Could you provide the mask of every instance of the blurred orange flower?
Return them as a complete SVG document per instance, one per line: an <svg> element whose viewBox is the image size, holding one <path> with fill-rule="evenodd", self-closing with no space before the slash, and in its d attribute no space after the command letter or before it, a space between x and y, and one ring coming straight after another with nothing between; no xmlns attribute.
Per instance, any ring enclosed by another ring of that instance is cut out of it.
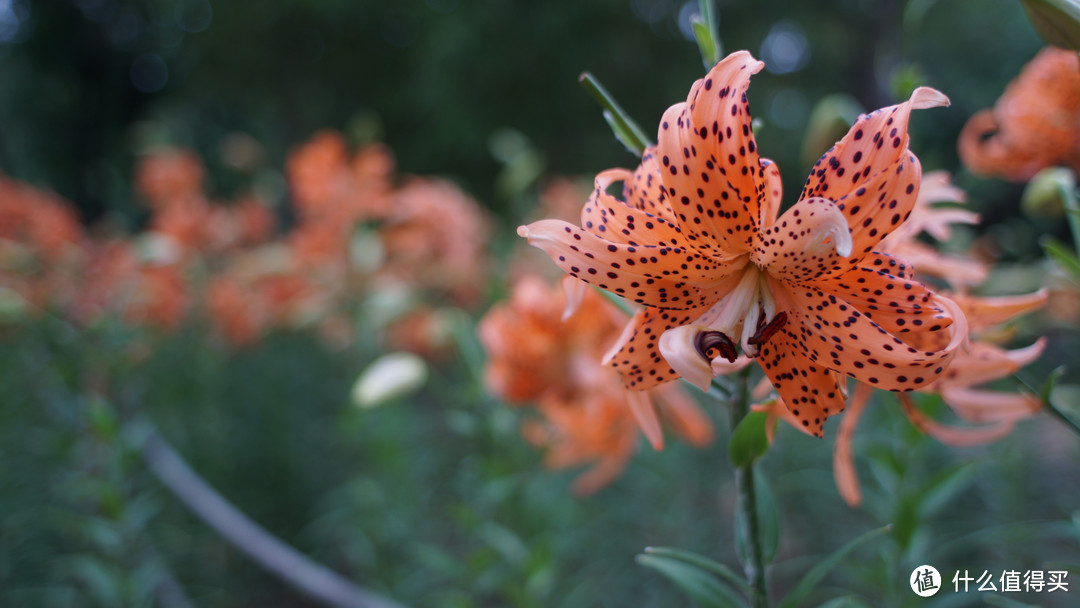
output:
<svg viewBox="0 0 1080 608"><path fill-rule="evenodd" d="M713 359L736 360L739 351L757 360L806 433L822 436L825 419L845 408L839 381L846 375L885 389L901 391L924 387L940 374L967 333L955 306L913 279L907 266L875 249L881 240L904 223L915 204L921 176L920 162L908 149L907 124L911 110L947 105L948 99L935 89L918 88L907 102L861 116L846 136L817 162L798 202L779 217L781 184L776 164L759 157L746 98L750 77L765 65L743 50L729 55L693 86L685 102L669 107L661 122L657 149L647 151L637 171L612 170L597 175L594 192L581 214L581 228L558 220L544 220L519 228L519 233L547 253L566 273L643 305L609 359L631 388L641 390L682 377L705 390L714 375ZM945 344L931 351L914 348L913 343L942 335ZM625 203L607 194L608 185L623 181Z"/></svg>
<svg viewBox="0 0 1080 608"><path fill-rule="evenodd" d="M151 209L159 209L180 200L202 196L205 171L201 160L198 155L187 149L163 147L151 151L139 159L135 171L135 189L146 201Z"/></svg>
<svg viewBox="0 0 1080 608"><path fill-rule="evenodd" d="M616 372L601 365L601 356L627 318L592 289L572 290L570 297L531 274L517 281L508 302L494 306L477 326L480 339L489 357L484 377L489 391L513 404L537 403L542 419L526 423L523 430L528 440L548 448L548 464L556 469L596 461L595 467L575 484L576 492L590 493L618 475L624 468L635 446L639 419L652 397L660 406L662 415L679 435L695 446L705 445L713 439L713 426L694 401L676 385L660 387L647 393L626 390ZM661 448L663 437L657 420L642 425L654 447Z"/></svg>
<svg viewBox="0 0 1080 608"><path fill-rule="evenodd" d="M1025 66L1018 77L1011 82L992 110L983 110L972 116L959 136L959 154L965 166L976 175L994 176L1013 181L1027 181L1043 168L1055 165L1064 165L1080 171L1080 60L1075 52L1048 46Z"/></svg>
<svg viewBox="0 0 1080 608"><path fill-rule="evenodd" d="M386 256L382 273L406 282L446 294L456 303L464 305L474 304L482 293L487 277L487 249L490 230L488 218L478 203L453 184L444 180L417 177L409 180L393 194L391 210L379 230Z"/></svg>

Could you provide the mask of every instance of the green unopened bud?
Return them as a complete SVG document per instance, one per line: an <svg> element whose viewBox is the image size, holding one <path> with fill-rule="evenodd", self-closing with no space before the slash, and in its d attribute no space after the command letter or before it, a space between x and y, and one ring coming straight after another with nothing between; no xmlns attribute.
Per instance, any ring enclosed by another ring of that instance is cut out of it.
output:
<svg viewBox="0 0 1080 608"><path fill-rule="evenodd" d="M862 111L861 106L850 96L843 94L834 94L822 98L814 107L809 117L802 147L801 159L804 164L809 165L815 161L838 140L844 136Z"/></svg>
<svg viewBox="0 0 1080 608"><path fill-rule="evenodd" d="M404 352L395 352L383 356L371 363L360 375L352 387L351 396L354 404L363 409L370 409L418 390L426 381L428 369L424 360L415 354Z"/></svg>
<svg viewBox="0 0 1080 608"><path fill-rule="evenodd" d="M1080 0L1020 0L1035 30L1044 41L1051 45L1076 51L1080 50Z"/></svg>
<svg viewBox="0 0 1080 608"><path fill-rule="evenodd" d="M1076 185L1076 177L1070 169L1059 167L1052 167L1040 171L1027 185L1022 196L1021 207L1024 213L1030 217L1037 217L1055 219L1062 217L1071 199L1075 197Z"/></svg>

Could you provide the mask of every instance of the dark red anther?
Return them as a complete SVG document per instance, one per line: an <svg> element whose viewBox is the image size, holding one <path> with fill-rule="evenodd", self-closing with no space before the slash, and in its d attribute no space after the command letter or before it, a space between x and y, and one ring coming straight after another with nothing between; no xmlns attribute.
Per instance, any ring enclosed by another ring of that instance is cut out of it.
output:
<svg viewBox="0 0 1080 608"><path fill-rule="evenodd" d="M758 346L764 344L776 334L786 324L787 316L785 312L781 311L776 314L767 324L757 330L755 334L747 340L748 344Z"/></svg>
<svg viewBox="0 0 1080 608"><path fill-rule="evenodd" d="M737 357L737 351L735 345L728 336L721 332L717 331L705 331L699 333L695 339L695 345L697 350L702 357L710 361L717 355L722 356L730 362L734 362Z"/></svg>

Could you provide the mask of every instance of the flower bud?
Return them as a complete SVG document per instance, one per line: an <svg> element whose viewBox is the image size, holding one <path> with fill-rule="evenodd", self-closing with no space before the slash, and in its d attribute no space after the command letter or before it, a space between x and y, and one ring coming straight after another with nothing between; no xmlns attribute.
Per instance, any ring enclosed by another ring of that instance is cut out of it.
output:
<svg viewBox="0 0 1080 608"><path fill-rule="evenodd" d="M1070 169L1059 167L1051 167L1041 171L1033 177L1026 187L1022 196L1021 207L1026 216L1032 217L1057 218L1062 217L1070 199L1075 196L1076 186L1076 177Z"/></svg>
<svg viewBox="0 0 1080 608"><path fill-rule="evenodd" d="M1054 46L1075 51L1080 50L1080 0L1020 0L1035 30L1044 41Z"/></svg>

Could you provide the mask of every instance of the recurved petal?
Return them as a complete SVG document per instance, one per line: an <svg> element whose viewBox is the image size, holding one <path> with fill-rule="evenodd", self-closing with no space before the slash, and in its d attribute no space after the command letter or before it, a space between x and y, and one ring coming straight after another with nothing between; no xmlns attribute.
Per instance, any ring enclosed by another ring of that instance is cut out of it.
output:
<svg viewBox="0 0 1080 608"><path fill-rule="evenodd" d="M657 246L637 246L605 240L587 231L558 220L543 220L518 228L518 234L528 239L529 243L545 251L559 267L572 276L643 305L679 310L699 307L716 301L715 287L728 273L735 271L733 267L719 265L681 247Z"/></svg>
<svg viewBox="0 0 1080 608"><path fill-rule="evenodd" d="M619 339L604 358L603 362L619 371L627 388L634 390L646 390L680 377L660 352L658 343L661 336L671 328L686 325L699 316L706 309L702 308L679 311L658 309L649 307L638 311L627 325Z"/></svg>
<svg viewBox="0 0 1080 608"><path fill-rule="evenodd" d="M783 331L807 358L817 364L847 375L876 388L898 391L905 391L924 388L941 375L967 337L966 321L956 305L938 295L933 296L934 305L944 311L930 316L919 330L906 334L904 340L889 332L845 300L808 286L792 286L777 299L779 308L788 312L788 322ZM945 343L943 347L923 350L911 345L924 343L936 344ZM948 340L937 340L939 333Z"/></svg>
<svg viewBox="0 0 1080 608"><path fill-rule="evenodd" d="M840 413L844 408L844 400L835 373L808 358L801 348L785 333L780 333L762 347L758 361L792 415L798 420L797 428L814 436L823 437L823 425L828 416Z"/></svg>
<svg viewBox="0 0 1080 608"><path fill-rule="evenodd" d="M671 206L680 226L693 247L707 255L726 257L749 250L751 236L757 232L763 176L752 129L746 93L751 75L760 71L764 64L744 50L728 56L693 85L686 102L674 105L665 112L659 129L657 152L661 162L660 173Z"/></svg>
<svg viewBox="0 0 1080 608"><path fill-rule="evenodd" d="M948 98L932 88L919 87L907 102L881 109L860 117L843 139L817 161L799 199L820 196L834 200L844 211L851 230L854 243L854 259L872 250L877 243L906 219L917 199L921 175L921 167L916 157L909 152L907 128L911 110L948 105Z"/></svg>
<svg viewBox="0 0 1080 608"><path fill-rule="evenodd" d="M995 296L983 297L958 294L953 298L968 317L973 329L977 330L999 324L1040 308L1045 304L1048 298L1049 292L1045 287L1033 293L1008 296Z"/></svg>
<svg viewBox="0 0 1080 608"><path fill-rule="evenodd" d="M658 345L659 351L671 367L680 376L703 391L708 391L713 376L710 362L698 351L696 343L698 335L706 329L693 325L684 325L667 330L661 335Z"/></svg>
<svg viewBox="0 0 1080 608"><path fill-rule="evenodd" d="M851 235L842 210L826 198L810 198L801 200L786 212L771 226L761 231L759 236L755 236L751 259L774 277L797 282L807 281L842 272L851 266L846 259L851 253L852 245Z"/></svg>
<svg viewBox="0 0 1080 608"><path fill-rule="evenodd" d="M663 186L660 171L660 166L655 147L645 149L641 163L633 173L632 178L624 182L624 199L627 205L675 223L677 220L668 202L666 191Z"/></svg>
<svg viewBox="0 0 1080 608"><path fill-rule="evenodd" d="M887 332L896 334L932 330L934 325L945 326L939 318L945 311L935 302L933 293L926 286L910 277L910 269L896 258L884 254L872 253L863 259L862 265L837 277L829 277L815 282L814 286L837 301L841 312L845 312L845 305L859 311Z"/></svg>
<svg viewBox="0 0 1080 608"><path fill-rule="evenodd" d="M958 446L968 446L979 445L998 440L1008 434L1014 426L1015 422L1005 420L989 425L978 427L956 427L943 424L927 416L916 408L907 394L902 393L897 396L905 414L916 428L943 443Z"/></svg>
<svg viewBox="0 0 1080 608"><path fill-rule="evenodd" d="M762 194L759 221L759 227L764 228L772 225L777 219L782 201L782 180L777 166L771 159L761 158L760 162L762 170Z"/></svg>
<svg viewBox="0 0 1080 608"><path fill-rule="evenodd" d="M942 393L947 389L980 385L1010 375L1039 358L1043 351L1046 342L1045 338L1041 338L1026 348L1008 350L983 342L973 342L968 349L958 354L941 377L928 388Z"/></svg>
<svg viewBox="0 0 1080 608"><path fill-rule="evenodd" d="M873 394L873 388L863 384L856 384L844 416L841 420L836 439L833 464L835 481L840 495L850 507L857 507L861 502L862 496L853 457L853 436L861 415Z"/></svg>
<svg viewBox="0 0 1080 608"><path fill-rule="evenodd" d="M587 231L605 240L632 245L685 247L686 243L677 225L663 218L641 210L618 200L607 192L608 187L617 182L628 183L632 175L625 170L615 169L603 172L597 175L594 181L594 190L583 208L581 216L581 226Z"/></svg>
<svg viewBox="0 0 1080 608"><path fill-rule="evenodd" d="M856 190L865 183L879 174L896 167L909 154L907 128L911 110L950 105L948 98L937 90L927 87L918 87L906 102L877 110L859 117L848 133L816 162L799 198L822 196L837 200Z"/></svg>
<svg viewBox="0 0 1080 608"><path fill-rule="evenodd" d="M1031 416L1043 410L1039 398L1025 393L1015 393L959 387L950 387L941 391L942 398L962 419L973 424L984 424L1004 422L1014 422Z"/></svg>
<svg viewBox="0 0 1080 608"><path fill-rule="evenodd" d="M656 412L647 392L634 390L626 390L626 401L635 419L652 446L656 450L662 450L664 446L664 436Z"/></svg>
<svg viewBox="0 0 1080 608"><path fill-rule="evenodd" d="M686 442L696 447L703 447L711 443L715 436L713 424L697 402L688 395L678 383L674 383L660 386L650 391L655 403L659 404L661 411L677 434L681 436Z"/></svg>

